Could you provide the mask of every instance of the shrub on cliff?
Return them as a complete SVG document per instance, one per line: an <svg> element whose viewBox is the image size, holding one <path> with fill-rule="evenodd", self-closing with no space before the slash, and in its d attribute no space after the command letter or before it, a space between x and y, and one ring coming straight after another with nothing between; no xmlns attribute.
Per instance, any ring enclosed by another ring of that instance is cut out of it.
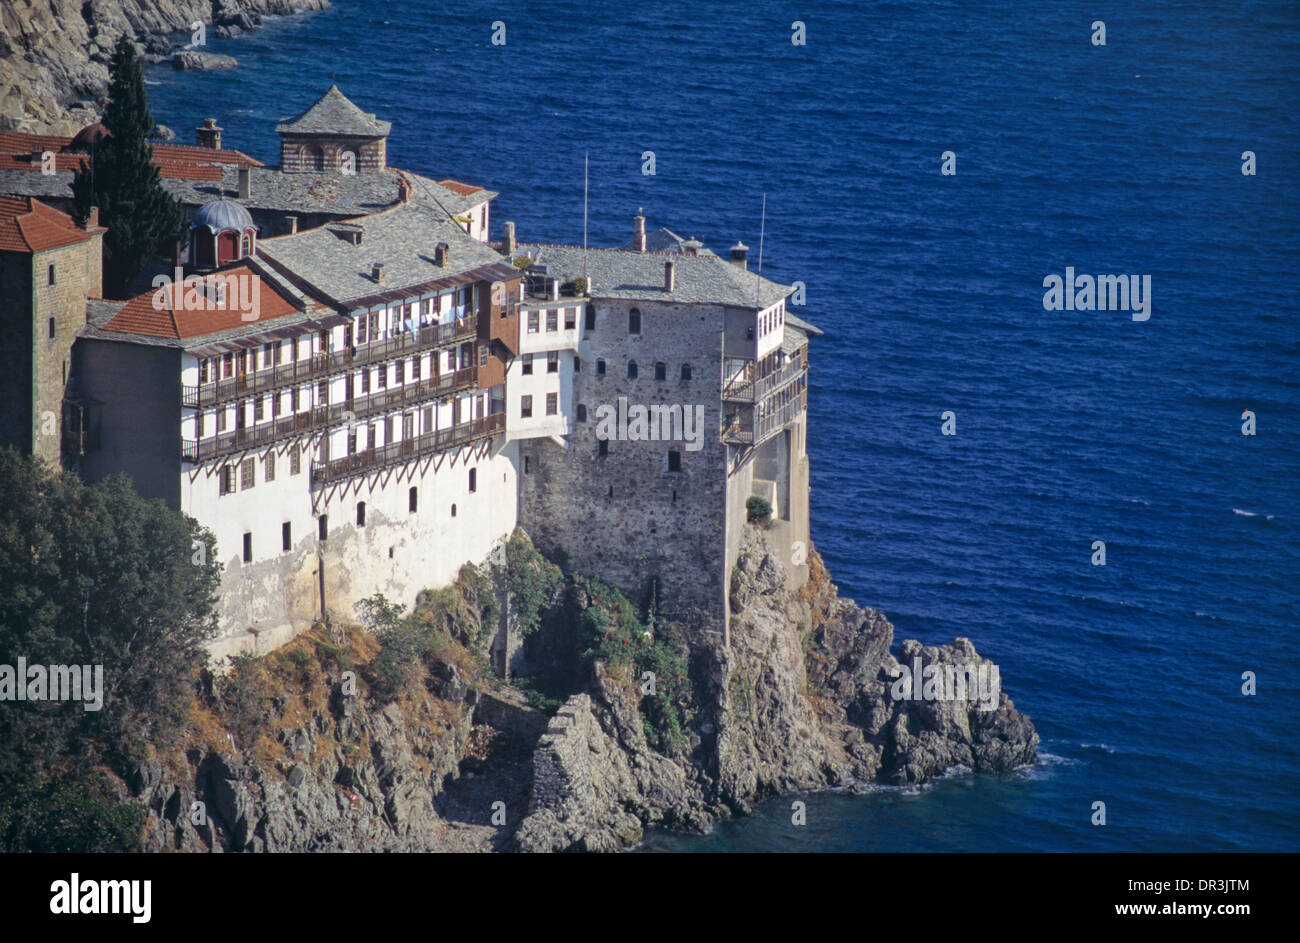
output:
<svg viewBox="0 0 1300 943"><path fill-rule="evenodd" d="M760 524L767 524L772 518L772 505L765 499L758 496L750 496L746 502L747 519L749 523Z"/></svg>
<svg viewBox="0 0 1300 943"><path fill-rule="evenodd" d="M165 745L184 727L198 669L208 660L204 643L216 633L216 590L220 576L213 536L192 519L135 493L123 475L87 487L74 475L52 470L39 460L5 449L0 454L0 671L0 794L39 791L67 758L76 756L124 772L145 757L148 747ZM76 698L52 699L49 666L74 668L91 682ZM17 700L18 685L38 699ZM33 675L32 666L42 666L47 671ZM27 667L20 677L19 658Z"/></svg>

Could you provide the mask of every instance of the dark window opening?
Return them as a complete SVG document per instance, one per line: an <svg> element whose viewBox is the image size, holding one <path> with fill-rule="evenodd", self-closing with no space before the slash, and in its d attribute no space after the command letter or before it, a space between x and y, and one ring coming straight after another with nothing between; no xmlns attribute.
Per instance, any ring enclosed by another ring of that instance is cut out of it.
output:
<svg viewBox="0 0 1300 943"><path fill-rule="evenodd" d="M681 367L681 371L680 376L682 381L690 381L692 378L692 372L690 364L683 364Z"/></svg>
<svg viewBox="0 0 1300 943"><path fill-rule="evenodd" d="M320 540L326 540L328 532L328 524L327 515L320 515L318 519L318 536Z"/></svg>
<svg viewBox="0 0 1300 943"><path fill-rule="evenodd" d="M681 451L673 449L667 453L667 470L670 472L681 472L682 468L681 463Z"/></svg>
<svg viewBox="0 0 1300 943"><path fill-rule="evenodd" d="M638 367L636 361L629 361L627 365L627 378L634 379L638 377Z"/></svg>
<svg viewBox="0 0 1300 943"><path fill-rule="evenodd" d="M54 264L50 264L48 267L48 285L56 285L56 269Z"/></svg>
<svg viewBox="0 0 1300 943"><path fill-rule="evenodd" d="M608 440L602 438L598 443L598 457L605 457L608 453Z"/></svg>
<svg viewBox="0 0 1300 943"><path fill-rule="evenodd" d="M638 309L634 308L629 312L629 334L641 334L641 314Z"/></svg>
<svg viewBox="0 0 1300 943"><path fill-rule="evenodd" d="M596 313L594 307L589 305L586 309L585 314L585 330L590 331L594 330L596 326Z"/></svg>
<svg viewBox="0 0 1300 943"><path fill-rule="evenodd" d="M596 362L596 374L598 377L602 377L606 375L606 367L604 359L598 359Z"/></svg>
<svg viewBox="0 0 1300 943"><path fill-rule="evenodd" d="M290 551L292 548L291 522L284 522L282 525L282 551Z"/></svg>
<svg viewBox="0 0 1300 943"><path fill-rule="evenodd" d="M456 517L457 513L457 507L454 503L451 506L451 517Z"/></svg>
<svg viewBox="0 0 1300 943"><path fill-rule="evenodd" d="M54 317L50 317L48 320L48 335L51 340L56 336L56 321Z"/></svg>
<svg viewBox="0 0 1300 943"><path fill-rule="evenodd" d="M468 472L468 491L475 494L477 481L476 480L476 468L471 468Z"/></svg>
<svg viewBox="0 0 1300 943"><path fill-rule="evenodd" d="M252 535L250 531L243 534L243 563L252 563Z"/></svg>
<svg viewBox="0 0 1300 943"><path fill-rule="evenodd" d="M525 474L531 473L531 462L529 456L524 456L523 466L523 470Z"/></svg>
<svg viewBox="0 0 1300 943"><path fill-rule="evenodd" d="M414 513L417 511L418 503L418 489L415 487L410 487L408 494L408 502L409 512Z"/></svg>
<svg viewBox="0 0 1300 943"><path fill-rule="evenodd" d="M585 422L587 419L587 410L584 404L578 404L576 411L576 422Z"/></svg>
<svg viewBox="0 0 1300 943"><path fill-rule="evenodd" d="M654 378L658 381L662 381L666 379L666 364L662 362L657 362L654 367Z"/></svg>
<svg viewBox="0 0 1300 943"><path fill-rule="evenodd" d="M356 525L359 527L364 527L366 523L366 506L365 502L358 502L356 508Z"/></svg>

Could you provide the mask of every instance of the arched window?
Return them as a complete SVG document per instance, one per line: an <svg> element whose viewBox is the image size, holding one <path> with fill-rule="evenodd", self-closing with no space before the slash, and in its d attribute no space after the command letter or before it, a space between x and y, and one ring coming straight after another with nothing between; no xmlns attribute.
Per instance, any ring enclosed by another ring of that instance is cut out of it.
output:
<svg viewBox="0 0 1300 943"><path fill-rule="evenodd" d="M692 372L690 364L686 363L681 365L681 380L686 381L690 381L692 378Z"/></svg>
<svg viewBox="0 0 1300 943"><path fill-rule="evenodd" d="M252 254L252 236L250 232L246 231L243 235L241 241L241 245L240 258L249 258Z"/></svg>
<svg viewBox="0 0 1300 943"><path fill-rule="evenodd" d="M323 149L318 145L307 145L303 150L303 162L309 170L322 171L325 169L325 157Z"/></svg>
<svg viewBox="0 0 1300 943"><path fill-rule="evenodd" d="M627 363L627 378L634 379L638 377L638 370L637 361L632 360Z"/></svg>
<svg viewBox="0 0 1300 943"><path fill-rule="evenodd" d="M662 362L656 362L654 369L654 379L661 381L666 379L666 364Z"/></svg>
<svg viewBox="0 0 1300 943"><path fill-rule="evenodd" d="M629 334L637 335L641 333L641 314L638 308L632 308L629 313Z"/></svg>

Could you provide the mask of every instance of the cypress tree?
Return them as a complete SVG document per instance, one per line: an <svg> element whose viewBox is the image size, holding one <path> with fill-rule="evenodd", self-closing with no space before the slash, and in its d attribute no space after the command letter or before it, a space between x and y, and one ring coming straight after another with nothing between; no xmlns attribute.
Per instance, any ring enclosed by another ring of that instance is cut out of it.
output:
<svg viewBox="0 0 1300 943"><path fill-rule="evenodd" d="M147 139L155 124L149 112L141 65L132 42L123 34L116 47L110 67L109 101L102 123L109 134L94 145L87 169L74 175L73 192L77 211L85 218L91 206L99 206L101 222L109 228L104 240L104 269L106 293L111 297L126 298L132 280L153 257L166 253L177 236L184 218L182 206L161 186L159 170L151 161L152 149Z"/></svg>

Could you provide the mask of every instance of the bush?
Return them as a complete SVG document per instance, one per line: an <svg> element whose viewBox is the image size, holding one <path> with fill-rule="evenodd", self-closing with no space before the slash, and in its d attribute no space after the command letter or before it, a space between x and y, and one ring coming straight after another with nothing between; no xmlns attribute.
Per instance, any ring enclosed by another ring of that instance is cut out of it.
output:
<svg viewBox="0 0 1300 943"><path fill-rule="evenodd" d="M0 853L126 853L139 851L139 838L145 822L145 808L137 802L120 803L111 784L102 772L83 771L76 775L62 774L49 778L41 777L18 786L0 797Z"/></svg>
<svg viewBox="0 0 1300 943"><path fill-rule="evenodd" d="M748 522L756 524L767 524L772 516L772 505L765 499L758 496L750 496L746 502L746 507Z"/></svg>
<svg viewBox="0 0 1300 943"><path fill-rule="evenodd" d="M521 634L526 638L540 629L542 612L550 606L563 580L562 571L539 554L523 530L516 530L505 544L504 582L513 599L513 606Z"/></svg>

